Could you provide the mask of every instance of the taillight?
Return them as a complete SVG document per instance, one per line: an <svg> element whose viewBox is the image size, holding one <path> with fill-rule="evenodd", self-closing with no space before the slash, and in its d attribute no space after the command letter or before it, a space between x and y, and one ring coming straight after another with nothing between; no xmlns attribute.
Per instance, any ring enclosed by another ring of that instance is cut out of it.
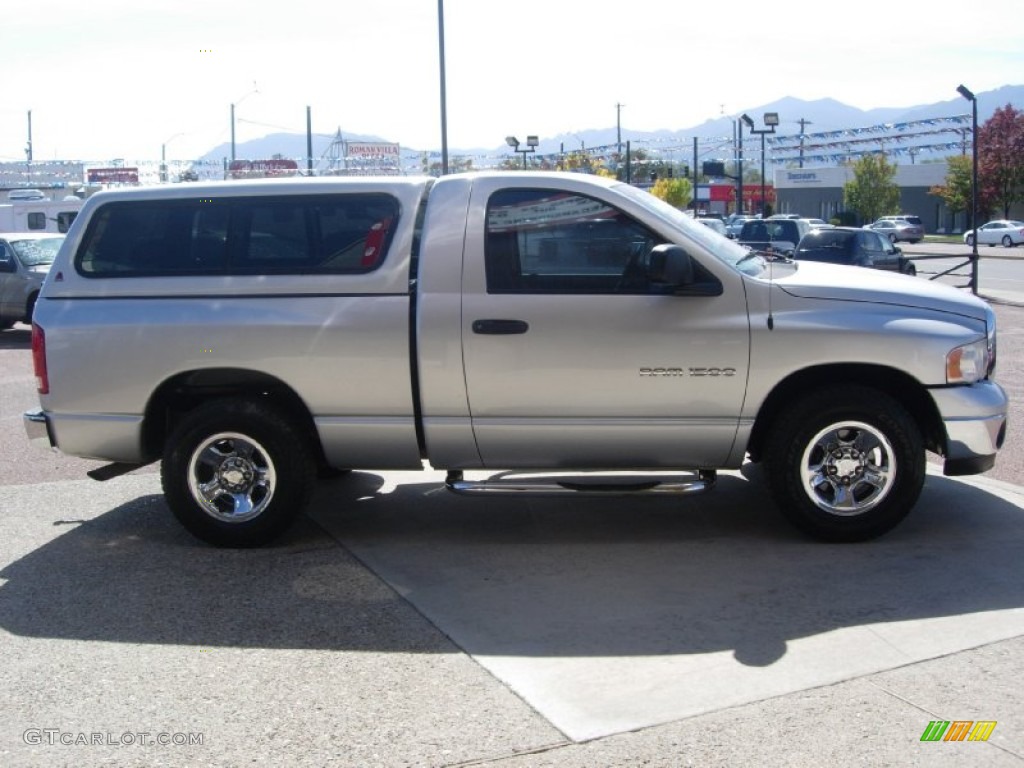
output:
<svg viewBox="0 0 1024 768"><path fill-rule="evenodd" d="M44 395L49 393L49 386L45 350L45 334L41 326L34 323L32 325L32 355L38 393Z"/></svg>

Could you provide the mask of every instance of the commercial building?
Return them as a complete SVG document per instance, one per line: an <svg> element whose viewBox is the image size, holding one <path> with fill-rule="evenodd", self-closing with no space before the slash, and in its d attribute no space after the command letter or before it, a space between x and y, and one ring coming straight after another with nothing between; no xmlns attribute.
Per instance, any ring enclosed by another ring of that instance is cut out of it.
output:
<svg viewBox="0 0 1024 768"><path fill-rule="evenodd" d="M808 217L820 218L827 221L838 216L844 209L844 186L855 178L853 166L784 168L775 170L774 179L777 197L776 213L798 213ZM948 167L945 161L897 166L893 181L900 189L900 209L890 213L906 213L920 216L928 233L960 233L969 227L969 214L962 211L953 215L940 197L929 193L933 187L945 185Z"/></svg>

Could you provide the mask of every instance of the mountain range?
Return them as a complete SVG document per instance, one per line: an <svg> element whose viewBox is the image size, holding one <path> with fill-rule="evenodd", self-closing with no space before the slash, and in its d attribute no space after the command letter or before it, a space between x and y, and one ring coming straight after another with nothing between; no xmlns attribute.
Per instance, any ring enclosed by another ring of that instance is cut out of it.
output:
<svg viewBox="0 0 1024 768"><path fill-rule="evenodd" d="M810 101L791 97L742 110L760 124L762 115L767 112L777 112L789 130L778 130L778 136L795 136L801 133L797 126L803 124L803 134L857 129L950 117L970 113L971 103L958 96L949 100L926 105L862 110L829 98ZM677 130L639 131L623 128L622 141L630 141L640 145L655 143L685 145L695 139L709 139L733 136L735 117L724 115L695 126ZM297 159L306 157L306 134L274 133L261 138L236 144L236 157L258 159L278 156ZM617 142L617 129L613 126L539 138L537 154L551 154L585 147L590 148L612 145ZM979 125L989 119L997 108L1009 105L1024 110L1024 85L1008 85L991 91L976 94ZM504 144L493 147L449 148L450 157L496 157L510 154L511 150ZM330 136L313 135L313 161L322 165L333 140ZM423 154L439 155L438 147L422 148L402 148L402 166L418 163ZM399 137L384 137L362 134L347 134L339 127L338 132L346 142L395 142ZM209 161L219 161L230 154L230 143L212 148L202 159Z"/></svg>

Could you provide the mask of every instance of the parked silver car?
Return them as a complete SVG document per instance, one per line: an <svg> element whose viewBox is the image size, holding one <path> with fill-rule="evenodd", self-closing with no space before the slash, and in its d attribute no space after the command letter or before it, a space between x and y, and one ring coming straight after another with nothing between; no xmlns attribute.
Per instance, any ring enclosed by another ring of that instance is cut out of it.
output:
<svg viewBox="0 0 1024 768"><path fill-rule="evenodd" d="M749 215L733 213L729 215L725 222L727 238L736 239L739 235L745 222L749 220L758 220L762 217L759 215Z"/></svg>
<svg viewBox="0 0 1024 768"><path fill-rule="evenodd" d="M924 236L924 231L922 226L904 218L892 217L884 217L874 222L866 227L886 236L894 243L900 241L916 243L922 240Z"/></svg>
<svg viewBox="0 0 1024 768"><path fill-rule="evenodd" d="M65 237L63 234L41 233L0 233L0 330L8 328L18 321L30 322L35 302L43 281Z"/></svg>

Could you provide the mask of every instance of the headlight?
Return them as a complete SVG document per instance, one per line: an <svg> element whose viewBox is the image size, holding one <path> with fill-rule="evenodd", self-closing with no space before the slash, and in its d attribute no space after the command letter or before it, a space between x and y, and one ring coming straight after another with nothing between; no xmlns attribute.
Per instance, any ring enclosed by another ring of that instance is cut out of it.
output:
<svg viewBox="0 0 1024 768"><path fill-rule="evenodd" d="M989 373L990 360L994 362L994 336L991 348L992 354L990 358L990 339L986 338L951 350L946 357L946 376L948 384L972 384L985 378Z"/></svg>

